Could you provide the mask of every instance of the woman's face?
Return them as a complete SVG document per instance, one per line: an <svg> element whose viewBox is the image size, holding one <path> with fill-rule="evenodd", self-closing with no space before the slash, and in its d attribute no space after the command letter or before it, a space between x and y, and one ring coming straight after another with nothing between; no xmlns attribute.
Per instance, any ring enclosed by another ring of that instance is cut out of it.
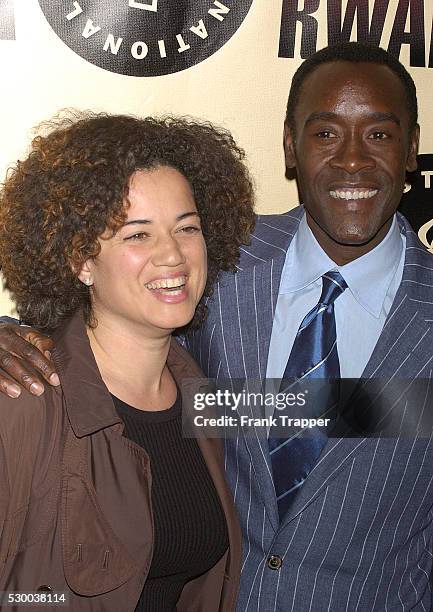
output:
<svg viewBox="0 0 433 612"><path fill-rule="evenodd" d="M137 171L131 178L129 190L129 206L125 223L112 238L100 238L101 252L94 260L89 260L83 265L79 279L92 285L92 303L95 316L99 323L139 327L154 336L169 332L188 323L192 318L205 287L207 272L207 261L206 246L201 230L200 221L190 185L183 175L171 167L160 167L156 169Z"/></svg>

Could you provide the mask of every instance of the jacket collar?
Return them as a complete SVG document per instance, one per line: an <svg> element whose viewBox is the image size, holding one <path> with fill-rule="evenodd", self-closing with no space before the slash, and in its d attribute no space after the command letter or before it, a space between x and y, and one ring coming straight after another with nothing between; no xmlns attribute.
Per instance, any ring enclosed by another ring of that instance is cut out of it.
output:
<svg viewBox="0 0 433 612"><path fill-rule="evenodd" d="M75 435L80 438L94 433L102 429L118 424L123 430L123 424L117 413L109 392L102 379L88 340L82 311L77 311L74 315L62 324L53 334L53 339L55 346L53 353L53 359L59 375L67 412L70 423ZM167 363L170 370L176 382L180 388L183 379L187 377L203 376L197 365L185 350L172 337Z"/></svg>

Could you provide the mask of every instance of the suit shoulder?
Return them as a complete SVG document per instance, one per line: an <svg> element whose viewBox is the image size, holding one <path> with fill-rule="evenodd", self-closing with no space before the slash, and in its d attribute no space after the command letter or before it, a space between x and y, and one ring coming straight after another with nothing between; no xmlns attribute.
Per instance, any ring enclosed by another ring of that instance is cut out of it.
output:
<svg viewBox="0 0 433 612"><path fill-rule="evenodd" d="M267 262L277 257L284 257L296 231L303 214L303 207L298 207L283 214L261 215L257 216L255 229L251 237L250 245L241 247L241 255L239 263L240 270L256 265Z"/></svg>
<svg viewBox="0 0 433 612"><path fill-rule="evenodd" d="M415 265L423 266L426 274L432 277L433 273L433 253L426 248L421 242L422 241L417 240L416 243L412 243L407 249L406 259L405 263L409 264L413 263Z"/></svg>
<svg viewBox="0 0 433 612"><path fill-rule="evenodd" d="M406 238L405 272L414 276L414 280L418 279L426 281L428 279L433 282L433 253L427 249L425 245L420 240L418 235L412 227L407 219L400 213L398 213L398 219Z"/></svg>

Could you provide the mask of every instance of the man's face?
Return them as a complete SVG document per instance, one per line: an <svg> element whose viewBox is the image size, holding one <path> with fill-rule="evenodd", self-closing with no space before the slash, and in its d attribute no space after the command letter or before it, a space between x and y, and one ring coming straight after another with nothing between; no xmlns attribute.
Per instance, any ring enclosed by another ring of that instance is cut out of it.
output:
<svg viewBox="0 0 433 612"><path fill-rule="evenodd" d="M419 134L418 127L411 131L403 86L398 77L386 66L364 63L339 62L320 65L303 83L295 113L295 134L291 134L287 124L285 130L286 163L288 167L296 167L299 185L306 211L308 223L320 245L337 264L342 265L371 250L385 237L401 198L406 172L415 170Z"/></svg>

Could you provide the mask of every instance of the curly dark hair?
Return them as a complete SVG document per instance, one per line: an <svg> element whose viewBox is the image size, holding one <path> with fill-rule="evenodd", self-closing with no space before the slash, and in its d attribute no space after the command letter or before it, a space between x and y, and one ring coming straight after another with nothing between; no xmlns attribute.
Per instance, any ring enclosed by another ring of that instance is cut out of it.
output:
<svg viewBox="0 0 433 612"><path fill-rule="evenodd" d="M20 318L30 325L50 332L79 308L83 309L87 322L93 326L90 291L78 279L75 273L87 259L96 257L100 249L98 238L108 230L114 233L125 221L129 181L135 171L168 166L180 171L190 183L201 220L208 253L208 278L203 297L198 306L190 327L197 327L203 321L206 311L206 297L210 296L220 271L235 271L240 245L248 243L254 222L252 182L243 161L245 152L237 146L229 132L208 123L201 123L191 119L171 117L142 119L123 115L69 113L44 124L45 133L34 138L28 158L18 162L9 172L0 195L0 261L6 288L10 291Z"/></svg>

